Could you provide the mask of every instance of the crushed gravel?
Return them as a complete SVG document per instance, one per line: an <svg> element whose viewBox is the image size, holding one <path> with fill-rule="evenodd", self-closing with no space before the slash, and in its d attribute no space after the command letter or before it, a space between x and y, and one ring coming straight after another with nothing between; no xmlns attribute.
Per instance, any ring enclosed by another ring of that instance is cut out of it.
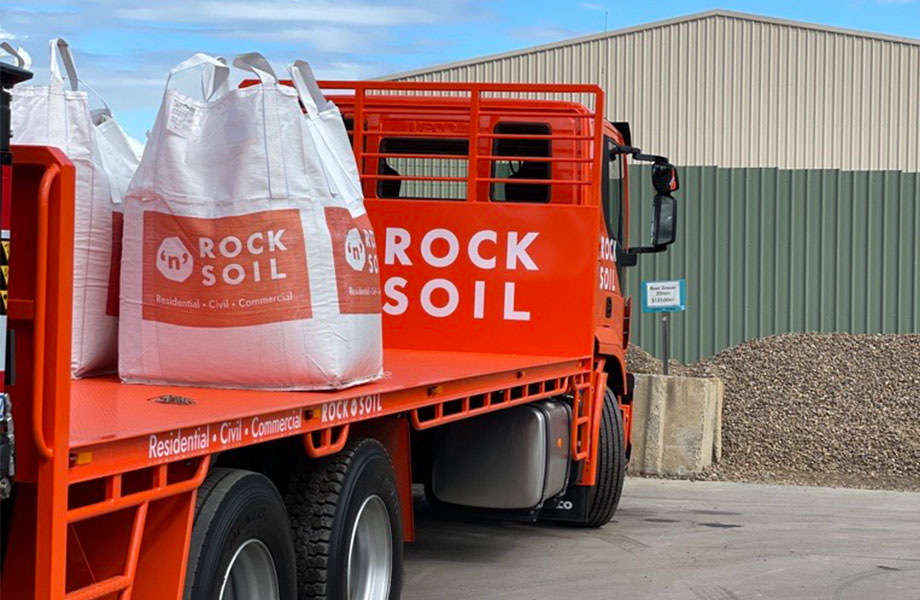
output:
<svg viewBox="0 0 920 600"><path fill-rule="evenodd" d="M710 479L920 491L920 335L866 335L806 333L778 335L742 343L695 365L672 364L672 374L721 377L725 385L723 412L723 461L697 478ZM627 355L628 366L638 373L661 373L661 361L639 348L631 347Z"/></svg>

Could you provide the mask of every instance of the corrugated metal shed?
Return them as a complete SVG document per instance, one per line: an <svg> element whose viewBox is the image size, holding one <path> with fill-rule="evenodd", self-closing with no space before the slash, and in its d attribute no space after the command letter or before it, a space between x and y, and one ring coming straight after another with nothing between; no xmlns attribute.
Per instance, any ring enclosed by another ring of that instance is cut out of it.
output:
<svg viewBox="0 0 920 600"><path fill-rule="evenodd" d="M920 171L920 41L718 10L523 50L399 74L386 78L404 80L599 83L608 91L607 115L613 120L627 120L632 124L636 143L646 150L667 153L677 165L814 169Z"/></svg>
<svg viewBox="0 0 920 600"><path fill-rule="evenodd" d="M655 316L638 312L640 281L679 278L687 279L687 311L672 317L672 357L691 363L745 340L788 331L846 331L854 333L904 333L920 331L920 186L920 173L873 171L691 168L681 170L678 240L666 253L640 256L637 267L627 270L627 290L636 303L632 342L660 354L660 330ZM634 167L630 175L632 200L631 241L647 235L653 192L647 167Z"/></svg>

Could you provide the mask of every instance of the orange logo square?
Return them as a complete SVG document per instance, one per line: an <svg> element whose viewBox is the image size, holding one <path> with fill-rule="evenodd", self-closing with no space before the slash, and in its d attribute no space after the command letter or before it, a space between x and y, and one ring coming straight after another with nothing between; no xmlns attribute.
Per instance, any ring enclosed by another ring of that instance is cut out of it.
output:
<svg viewBox="0 0 920 600"><path fill-rule="evenodd" d="M144 212L143 269L143 319L193 327L235 327L312 318L306 251L300 214L295 208L211 219L178 216L152 211Z"/></svg>
<svg viewBox="0 0 920 600"><path fill-rule="evenodd" d="M366 214L354 219L348 209L340 207L325 207L325 215L332 242L340 314L375 314L381 312L379 266L373 229Z"/></svg>

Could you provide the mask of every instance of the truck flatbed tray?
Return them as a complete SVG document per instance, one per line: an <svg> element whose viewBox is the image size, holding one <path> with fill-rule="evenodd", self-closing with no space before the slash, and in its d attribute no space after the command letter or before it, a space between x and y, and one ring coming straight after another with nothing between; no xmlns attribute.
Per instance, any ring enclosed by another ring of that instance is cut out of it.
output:
<svg viewBox="0 0 920 600"><path fill-rule="evenodd" d="M325 412L317 409L313 418L324 423L344 422L393 413L437 402L437 396L485 393L507 385L567 376L585 369L582 358L389 349L384 352L385 377L381 380L340 390L303 392L220 389L169 385L122 384L115 376L89 378L73 381L71 389L71 448L86 447L173 431L186 430L211 424L217 425L275 413L327 408ZM364 400L373 398L359 414L347 413L343 419L342 401Z"/></svg>

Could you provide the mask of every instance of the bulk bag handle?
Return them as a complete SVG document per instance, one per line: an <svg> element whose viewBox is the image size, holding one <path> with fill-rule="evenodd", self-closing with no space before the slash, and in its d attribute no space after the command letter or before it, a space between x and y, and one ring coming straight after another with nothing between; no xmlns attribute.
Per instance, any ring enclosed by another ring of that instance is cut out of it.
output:
<svg viewBox="0 0 920 600"><path fill-rule="evenodd" d="M230 68L226 59L209 55L204 53L195 53L169 70L163 92L163 100L164 106L171 88L173 78L180 73L194 69L204 67L201 74L201 99L205 102L211 102L222 96L228 89L227 83L230 73ZM159 161L153 157L153 168L145 171L142 179L136 175L133 183L147 189L153 189L157 173ZM158 131L157 135L162 136L166 127Z"/></svg>
<svg viewBox="0 0 920 600"><path fill-rule="evenodd" d="M334 103L325 98L308 63L302 60L297 60L289 66L289 72L301 102L306 109L308 128L316 146L322 149L321 161L328 180L334 180L337 186L330 186L334 196L339 196L341 191L351 191L354 199L363 199L363 193L353 152L347 142L347 133L339 111ZM331 138L334 128L347 143L343 144ZM330 155L336 167L331 169L327 166Z"/></svg>
<svg viewBox="0 0 920 600"><path fill-rule="evenodd" d="M255 74L260 80L264 124L266 161L270 198L283 198L288 196L286 175L280 123L280 116L278 103L280 92L278 88L278 79L272 67L262 54L255 52L237 55L232 64L241 69Z"/></svg>
<svg viewBox="0 0 920 600"><path fill-rule="evenodd" d="M229 90L228 81L230 72L230 68L226 60L222 57L213 57L204 53L197 53L179 64L169 71L165 88L169 89L172 78L179 73L201 66L210 67L202 71L202 98L206 101L216 100Z"/></svg>
<svg viewBox="0 0 920 600"><path fill-rule="evenodd" d="M103 104L105 113L111 116L111 111L104 99L94 88L78 77L75 63L69 43L62 38L55 38L50 41L50 71L52 87L58 89L63 89L63 79L60 68L62 63L67 75L71 91L78 91L81 86L91 93Z"/></svg>
<svg viewBox="0 0 920 600"><path fill-rule="evenodd" d="M32 59L29 53L21 46L14 48L8 41L0 42L0 48L15 59L18 67L27 70L31 70Z"/></svg>
<svg viewBox="0 0 920 600"><path fill-rule="evenodd" d="M263 55L257 52L253 52L237 55L234 60L233 65L243 70L256 74L262 84L266 86L273 86L277 85L277 77L271 65Z"/></svg>
<svg viewBox="0 0 920 600"><path fill-rule="evenodd" d="M289 66L289 71L301 101L310 116L317 116L319 112L326 110L331 103L324 96L317 82L310 66L306 61L298 60Z"/></svg>
<svg viewBox="0 0 920 600"><path fill-rule="evenodd" d="M55 38L50 41L50 66L51 84L59 89L63 87L63 79L60 68L62 62L69 80L71 91L78 91L78 79L75 64L69 44L63 38Z"/></svg>
<svg viewBox="0 0 920 600"><path fill-rule="evenodd" d="M206 101L216 100L229 92L229 79L230 69L225 58L221 57L215 58L219 64L208 64L211 67L203 70L201 83L202 87L202 94Z"/></svg>
<svg viewBox="0 0 920 600"><path fill-rule="evenodd" d="M52 88L63 89L63 80L61 70L62 65L67 74L71 91L78 91L81 86L94 95L102 104L103 108L90 111L90 118L96 135L102 135L98 128L107 120L113 120L113 126L116 126L110 107L96 90L78 77L74 59L70 45L62 38L51 39L50 45L51 63L50 61L51 82ZM103 154L99 154L99 163L106 176L110 197L113 204L121 204L123 200L121 193L110 183L116 178L107 159ZM127 156L136 162L137 158L129 148ZM118 148L119 152L124 149Z"/></svg>
<svg viewBox="0 0 920 600"><path fill-rule="evenodd" d="M63 103L64 81L61 69L62 65L67 76L70 91L78 92L81 85L97 97L105 108L89 111L89 115L94 131L98 124L99 114L104 114L111 118L112 113L108 105L95 89L79 79L76 68L71 48L68 42L62 38L55 38L49 41L50 59L49 69L50 73L50 100ZM66 109L62 103L57 109L48 111L48 125L49 131L58 129L62 131L66 128ZM101 155L97 155L102 169L105 174L111 200L115 204L119 204L122 200L121 195L114 190L110 183L113 177L107 163ZM97 152L97 142L93 140L93 154Z"/></svg>

